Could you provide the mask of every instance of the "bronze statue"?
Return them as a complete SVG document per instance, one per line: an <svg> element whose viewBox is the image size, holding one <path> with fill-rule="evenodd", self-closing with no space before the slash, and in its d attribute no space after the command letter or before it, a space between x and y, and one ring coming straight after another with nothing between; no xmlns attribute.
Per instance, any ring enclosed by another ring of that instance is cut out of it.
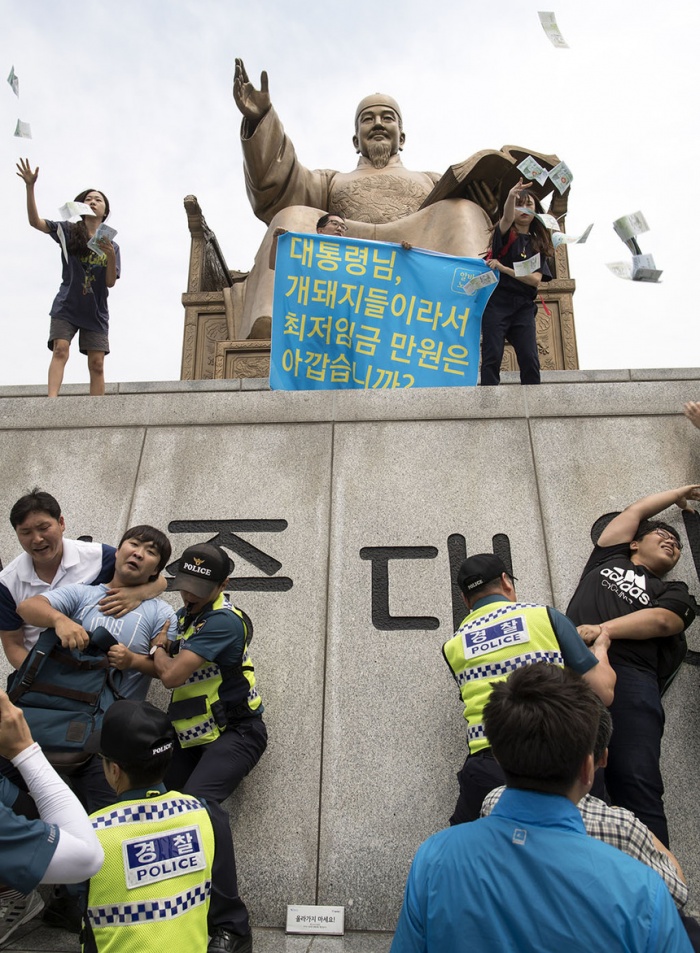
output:
<svg viewBox="0 0 700 953"><path fill-rule="evenodd" d="M326 169L311 171L301 164L270 101L267 72L261 74L260 90L250 82L242 59L236 59L233 98L243 116L241 134L247 192L255 215L270 226L247 279L241 337L269 338L274 271L270 268L270 254L275 228L313 233L319 215L327 211L345 216L349 237L411 244L452 255L478 257L487 249L490 223L497 217L499 198L519 177L514 165L530 153L549 168L558 161L555 156L542 156L512 147L496 152L487 150L450 169L442 177L436 173L410 171L403 166L399 154L405 142L401 110L395 99L381 92L363 98L356 111L353 143L360 156L357 167L347 174ZM538 196L551 189L537 189Z"/></svg>

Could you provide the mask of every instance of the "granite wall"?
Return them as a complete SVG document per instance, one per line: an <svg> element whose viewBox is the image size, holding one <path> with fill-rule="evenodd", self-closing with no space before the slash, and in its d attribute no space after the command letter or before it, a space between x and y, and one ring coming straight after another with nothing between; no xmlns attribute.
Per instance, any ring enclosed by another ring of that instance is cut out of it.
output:
<svg viewBox="0 0 700 953"><path fill-rule="evenodd" d="M186 545L218 536L236 561L234 598L256 624L252 650L271 739L267 753L229 802L242 891L257 925L282 926L288 903L345 904L349 930L392 930L410 860L420 841L446 824L457 794L455 775L464 758L465 735L458 692L439 652L458 615L451 579L463 554L495 549L511 557L521 597L565 608L590 547L590 529L596 518L652 491L700 480L700 436L680 413L683 401L700 397L700 370L564 372L546 375L543 386L353 393L269 393L264 381L113 385L104 400L90 399L80 387L67 387L59 401L46 401L43 388L0 388L0 472L5 514L18 496L37 483L60 498L69 533L114 543L130 524L149 522L169 531L176 557ZM686 663L668 695L664 765L673 846L693 885L700 883L700 813L695 798L700 768L698 668ZM700 577L689 545L676 571L700 598ZM8 520L0 526L0 555L6 565L19 549ZM687 529L678 511L670 517L686 539ZM689 633L690 648L700 649L696 626Z"/></svg>

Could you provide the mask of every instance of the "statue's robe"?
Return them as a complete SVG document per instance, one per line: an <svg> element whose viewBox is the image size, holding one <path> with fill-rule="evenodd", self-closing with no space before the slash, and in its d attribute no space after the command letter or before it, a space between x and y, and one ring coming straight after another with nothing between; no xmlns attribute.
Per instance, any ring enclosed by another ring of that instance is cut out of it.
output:
<svg viewBox="0 0 700 953"><path fill-rule="evenodd" d="M416 246L460 257L477 257L487 251L491 218L471 197L475 194L470 183L486 181L496 198L516 182L519 175L514 164L529 153L516 147L480 152L465 162L449 168L445 174L406 170L397 154L391 157L385 168L377 169L362 155L355 170L345 173L329 170L309 170L301 164L273 106L252 131L244 117L241 132L246 190L255 215L269 226L246 284L243 314L236 328L238 338L269 337L274 275L270 262L275 227L298 232L314 232L317 219L326 212L344 215L348 226L347 237L398 243L404 241ZM532 187L539 197L545 189ZM556 159L532 154L540 160Z"/></svg>
<svg viewBox="0 0 700 953"><path fill-rule="evenodd" d="M275 111L272 107L251 135L246 138L247 124L243 121L242 140L246 188L251 205L257 218L269 224L276 213L291 206L305 206L340 215L357 222L376 224L390 223L418 211L441 177L438 173L410 171L404 167L398 154L391 157L386 168L375 169L367 158L360 156L356 170L346 173L329 170L309 170L300 163Z"/></svg>

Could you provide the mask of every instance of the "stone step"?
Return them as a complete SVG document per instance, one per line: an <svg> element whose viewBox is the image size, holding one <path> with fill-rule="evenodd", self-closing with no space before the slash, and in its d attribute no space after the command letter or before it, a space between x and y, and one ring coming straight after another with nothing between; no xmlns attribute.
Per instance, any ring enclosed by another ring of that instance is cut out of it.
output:
<svg viewBox="0 0 700 953"><path fill-rule="evenodd" d="M253 953L388 953L392 938L392 933L376 932L352 932L343 937L315 936L288 936L282 929L254 928L253 933ZM30 923L18 930L4 950L16 953L79 953L80 947L78 937L63 930L45 928L39 921Z"/></svg>

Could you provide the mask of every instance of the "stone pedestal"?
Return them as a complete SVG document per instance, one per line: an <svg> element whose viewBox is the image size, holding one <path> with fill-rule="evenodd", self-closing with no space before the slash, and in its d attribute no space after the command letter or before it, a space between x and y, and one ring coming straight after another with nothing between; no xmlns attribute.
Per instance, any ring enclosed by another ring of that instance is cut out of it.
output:
<svg viewBox="0 0 700 953"><path fill-rule="evenodd" d="M447 823L457 796L456 773L465 757L465 727L458 691L440 653L462 613L452 585L461 557L494 549L509 552L520 598L565 609L591 548L590 529L597 518L651 492L700 479L700 435L681 414L682 403L700 391L700 371L545 372L542 386L522 387L507 374L502 387L350 392L269 392L260 381L213 381L112 384L106 398L89 398L86 386L70 385L58 400L45 399L46 387L0 388L0 480L4 489L5 520L0 520L0 556L5 566L20 550L6 515L12 502L37 483L62 503L68 534L115 543L130 524L151 523L168 532L176 559L188 545L217 538L235 559L231 596L253 619L255 634L251 649L271 740L264 757L227 803L235 839L241 891L256 927L281 928L288 903L345 905L348 931L392 931L411 858L420 842ZM700 817L695 796L700 782L699 668L686 663L664 700L667 714L663 753L672 846L691 884L690 909L697 909L700 878ZM669 511L666 518L679 529L685 547L675 573L700 597L700 518ZM690 649L700 649L696 622L688 634ZM153 686L151 698L163 706L167 693Z"/></svg>
<svg viewBox="0 0 700 953"><path fill-rule="evenodd" d="M270 340L241 340L238 327L242 310L246 273L229 270L215 236L207 225L195 196L187 196L185 203L191 237L191 249L187 291L182 297L185 313L181 380L213 380L269 377ZM579 366L573 312L573 298L575 283L570 276L566 246L561 246L554 255L555 279L542 287L542 299L537 316L537 333L541 367L545 370L575 370ZM507 345L502 366L503 371L518 369L513 348Z"/></svg>

